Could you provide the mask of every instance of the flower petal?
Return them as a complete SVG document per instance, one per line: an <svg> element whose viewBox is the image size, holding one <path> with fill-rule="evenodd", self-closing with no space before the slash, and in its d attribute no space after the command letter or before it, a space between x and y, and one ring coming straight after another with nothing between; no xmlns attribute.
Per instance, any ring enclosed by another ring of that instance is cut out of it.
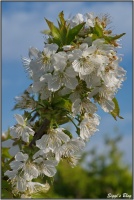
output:
<svg viewBox="0 0 134 200"><path fill-rule="evenodd" d="M26 180L20 177L18 177L17 185L16 185L18 190L22 192L26 190L27 184L26 185Z"/></svg>
<svg viewBox="0 0 134 200"><path fill-rule="evenodd" d="M13 160L15 161L13 161L9 164L11 168L11 169L16 170L17 170L21 169L24 165L24 163L17 161Z"/></svg>
<svg viewBox="0 0 134 200"><path fill-rule="evenodd" d="M50 139L50 135L48 134L46 134L42 136L42 138L36 141L36 146L41 149L46 149L48 145Z"/></svg>
<svg viewBox="0 0 134 200"><path fill-rule="evenodd" d="M45 175L49 177L53 177L55 174L57 170L56 171L55 167L44 165L44 167L42 171Z"/></svg>
<svg viewBox="0 0 134 200"><path fill-rule="evenodd" d="M20 150L19 146L18 145L14 145L16 146L12 146L9 150L9 154L12 156L15 156Z"/></svg>
<svg viewBox="0 0 134 200"><path fill-rule="evenodd" d="M26 161L28 159L28 155L26 154L21 153L23 152L18 152L15 156L15 160L18 161Z"/></svg>
<svg viewBox="0 0 134 200"><path fill-rule="evenodd" d="M18 172L17 170L9 171L8 169L4 174L4 175L9 177L9 179L11 179L15 177Z"/></svg>
<svg viewBox="0 0 134 200"><path fill-rule="evenodd" d="M18 124L23 125L24 125L24 120L22 116L18 114L13 115L15 116L16 120L18 123Z"/></svg>
<svg viewBox="0 0 134 200"><path fill-rule="evenodd" d="M27 143L29 142L29 135L26 131L25 133L25 128L22 133L22 140Z"/></svg>
<svg viewBox="0 0 134 200"><path fill-rule="evenodd" d="M62 130L64 130L62 128L58 128L56 129L57 133L57 137L61 140L65 142L69 141L70 140L69 136L65 134Z"/></svg>
<svg viewBox="0 0 134 200"><path fill-rule="evenodd" d="M9 139L7 140L2 142L2 147L3 147L7 148L12 147L12 146L14 142L14 140Z"/></svg>
<svg viewBox="0 0 134 200"><path fill-rule="evenodd" d="M48 80L48 89L54 92L60 89L60 88L62 84L60 78L59 80L59 76L56 75L52 77L50 78L52 79Z"/></svg>
<svg viewBox="0 0 134 200"><path fill-rule="evenodd" d="M10 134L12 138L20 138L20 133L16 131L16 127L11 127L10 130Z"/></svg>

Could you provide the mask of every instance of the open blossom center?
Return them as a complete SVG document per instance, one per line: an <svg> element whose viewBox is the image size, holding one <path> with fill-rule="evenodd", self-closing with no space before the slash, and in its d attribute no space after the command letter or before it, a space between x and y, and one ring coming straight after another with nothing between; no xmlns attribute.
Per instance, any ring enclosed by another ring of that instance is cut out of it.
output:
<svg viewBox="0 0 134 200"><path fill-rule="evenodd" d="M50 57L43 52L42 51L41 60L42 58L42 63L45 64L49 64L50 62Z"/></svg>

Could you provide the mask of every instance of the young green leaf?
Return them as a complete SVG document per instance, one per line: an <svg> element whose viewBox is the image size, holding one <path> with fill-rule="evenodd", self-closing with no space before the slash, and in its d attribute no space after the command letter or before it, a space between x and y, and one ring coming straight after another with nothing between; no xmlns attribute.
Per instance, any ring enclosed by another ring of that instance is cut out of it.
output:
<svg viewBox="0 0 134 200"><path fill-rule="evenodd" d="M109 42L111 42L120 38L124 35L126 34L124 33L114 36L104 36L105 40Z"/></svg>
<svg viewBox="0 0 134 200"><path fill-rule="evenodd" d="M120 116L120 110L118 102L116 98L113 98L112 102L113 101L115 105L115 106L114 110L110 113L116 121L117 120L116 116L117 117L121 119L122 119L124 118Z"/></svg>
<svg viewBox="0 0 134 200"><path fill-rule="evenodd" d="M60 39L60 33L58 28L50 21L46 19L45 19L51 31L53 37L56 38Z"/></svg>
<svg viewBox="0 0 134 200"><path fill-rule="evenodd" d="M99 37L97 38L102 38L103 36L103 30L96 22L94 29L93 30L93 34L97 35Z"/></svg>
<svg viewBox="0 0 134 200"><path fill-rule="evenodd" d="M59 16L60 22L60 24L61 26L65 24L66 22L64 18L64 13L62 12L64 11L60 12L58 16Z"/></svg>
<svg viewBox="0 0 134 200"><path fill-rule="evenodd" d="M71 138L73 138L71 133L69 132L71 131L69 131L65 129L65 130L62 131Z"/></svg>
<svg viewBox="0 0 134 200"><path fill-rule="evenodd" d="M73 41L83 27L84 27L85 23L85 22L82 23L74 27L68 31L67 38L67 43L68 45L72 43L70 42L74 42Z"/></svg>

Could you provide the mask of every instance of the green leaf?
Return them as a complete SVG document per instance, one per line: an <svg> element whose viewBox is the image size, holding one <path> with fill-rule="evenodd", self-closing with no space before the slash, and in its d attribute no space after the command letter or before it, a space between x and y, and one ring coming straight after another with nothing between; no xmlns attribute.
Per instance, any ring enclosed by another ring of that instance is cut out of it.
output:
<svg viewBox="0 0 134 200"><path fill-rule="evenodd" d="M51 33L51 31L49 30L44 30L40 32L43 34L48 35L52 34Z"/></svg>
<svg viewBox="0 0 134 200"><path fill-rule="evenodd" d="M13 199L13 194L5 189L3 189L2 192L2 197L1 195L2 199Z"/></svg>
<svg viewBox="0 0 134 200"><path fill-rule="evenodd" d="M4 148L3 146L2 151L2 158L4 159L5 158L9 158L9 159L13 156L10 155L8 150L10 149L8 148Z"/></svg>
<svg viewBox="0 0 134 200"><path fill-rule="evenodd" d="M68 45L72 43L70 42L74 42L73 41L78 34L85 24L85 22L82 23L74 27L68 31L67 38L67 43Z"/></svg>
<svg viewBox="0 0 134 200"><path fill-rule="evenodd" d="M92 39L95 40L99 38L103 38L107 41L105 42L112 43L116 40L120 38L124 35L126 34L124 33L118 35L112 36L108 36L104 35L103 30L104 29L100 27L98 23L96 23L94 28L92 28L92 32L93 36L92 34Z"/></svg>
<svg viewBox="0 0 134 200"><path fill-rule="evenodd" d="M118 102L116 98L113 98L112 102L113 101L115 105L115 106L114 110L110 113L116 121L117 120L116 116L117 117L121 119L122 119L124 118L120 116L120 110Z"/></svg>
<svg viewBox="0 0 134 200"><path fill-rule="evenodd" d="M11 187L7 181L6 180L2 180L2 181L1 185L3 189L10 189Z"/></svg>
<svg viewBox="0 0 134 200"><path fill-rule="evenodd" d="M103 37L103 30L96 22L94 29L93 30L93 34L97 35L99 38Z"/></svg>
<svg viewBox="0 0 134 200"><path fill-rule="evenodd" d="M124 33L121 34L113 36L104 36L105 40L109 42L111 42L120 38L124 35L126 34Z"/></svg>
<svg viewBox="0 0 134 200"><path fill-rule="evenodd" d="M72 134L69 132L71 131L69 131L65 129L65 130L62 131L71 138L72 138Z"/></svg>
<svg viewBox="0 0 134 200"><path fill-rule="evenodd" d="M53 37L59 39L60 39L60 33L58 28L50 21L46 19L45 19L51 31Z"/></svg>
<svg viewBox="0 0 134 200"><path fill-rule="evenodd" d="M69 111L71 111L71 108L72 104L70 100L68 99L62 98L64 97L55 96L55 97L52 102L52 104L55 108L56 109L57 108Z"/></svg>
<svg viewBox="0 0 134 200"><path fill-rule="evenodd" d="M59 25L60 23L60 26L65 24L66 22L64 18L64 13L62 12L64 11L60 12L58 16L59 16L60 21Z"/></svg>
<svg viewBox="0 0 134 200"><path fill-rule="evenodd" d="M66 26L62 26L60 30L61 36L61 41L62 45L65 45L66 43L67 30Z"/></svg>
<svg viewBox="0 0 134 200"><path fill-rule="evenodd" d="M66 44L66 37L68 29L68 27L66 25L66 21L64 19L64 15L62 11L59 15L60 21L60 23L58 20L59 28L56 27L53 23L46 19L45 19L50 29L52 37L53 37L52 42L55 43L60 47L61 47Z"/></svg>

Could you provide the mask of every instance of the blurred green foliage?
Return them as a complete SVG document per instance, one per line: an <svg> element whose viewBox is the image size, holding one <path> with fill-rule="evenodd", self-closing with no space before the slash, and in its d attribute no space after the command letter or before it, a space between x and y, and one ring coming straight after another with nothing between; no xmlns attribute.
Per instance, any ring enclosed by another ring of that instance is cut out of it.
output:
<svg viewBox="0 0 134 200"><path fill-rule="evenodd" d="M106 134L104 140L105 141L104 146L105 152L98 154L96 148L84 153L81 160L79 165L73 168L72 168L64 161L61 162L58 167L56 176L55 176L50 189L47 193L38 193L32 197L35 198L41 198L45 199L46 198L86 198L90 199L95 198L99 199L102 198L106 200L108 193L115 194L120 194L127 193L132 196L132 175L128 165L125 164L121 161L124 157L124 153L119 150L118 145L122 138L118 133L114 138L110 138ZM2 194L2 198L17 198L12 196L8 190L6 190L6 183L4 180ZM46 182L46 176L41 182Z"/></svg>

